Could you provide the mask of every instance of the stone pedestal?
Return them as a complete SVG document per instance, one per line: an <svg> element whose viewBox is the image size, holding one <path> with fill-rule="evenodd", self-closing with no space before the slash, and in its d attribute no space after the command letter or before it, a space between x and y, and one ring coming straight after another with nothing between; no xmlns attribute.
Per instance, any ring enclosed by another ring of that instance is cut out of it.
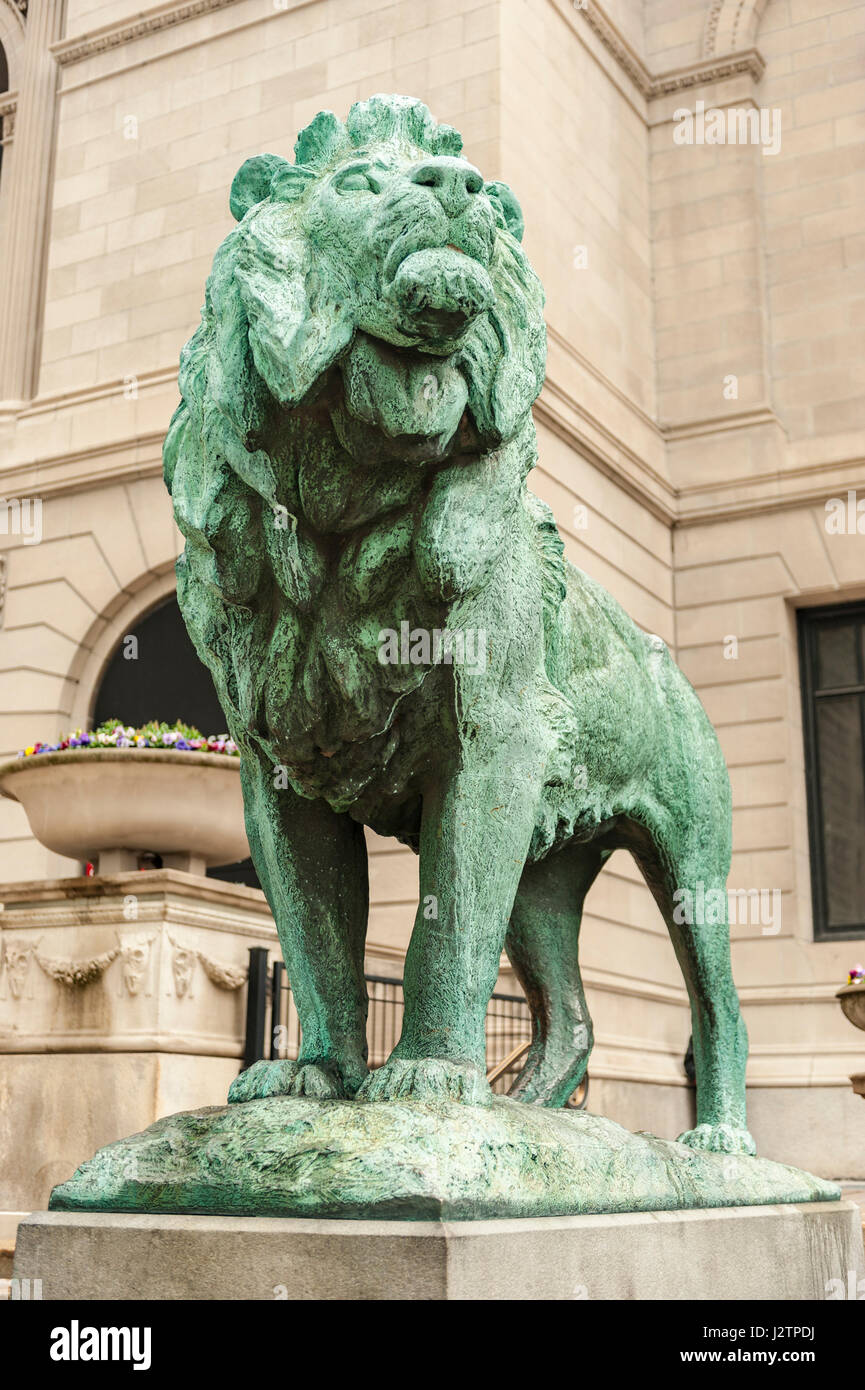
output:
<svg viewBox="0 0 865 1390"><path fill-rule="evenodd" d="M243 1045L249 947L265 946L278 956L276 932L262 892L170 869L3 885L0 934L0 1214L45 1207L52 1187L99 1147L145 1127L166 1113L223 1100L240 1067ZM33 1134L40 1136L35 1159Z"/></svg>
<svg viewBox="0 0 865 1390"><path fill-rule="evenodd" d="M41 1279L44 1299L227 1300L746 1300L847 1299L865 1294L865 1271L857 1208L843 1202L590 1216L453 1222L340 1220L96 1213L41 1212L28 1217L19 1228L14 1274L20 1279Z"/></svg>

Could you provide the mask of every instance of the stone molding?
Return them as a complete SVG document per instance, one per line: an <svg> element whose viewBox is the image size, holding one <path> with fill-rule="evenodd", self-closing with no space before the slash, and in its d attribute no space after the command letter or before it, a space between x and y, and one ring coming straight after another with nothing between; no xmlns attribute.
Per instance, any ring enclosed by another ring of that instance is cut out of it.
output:
<svg viewBox="0 0 865 1390"><path fill-rule="evenodd" d="M139 38L153 34L234 4L236 0L176 0L145 12L133 21L119 21L76 36L65 38L50 47L60 68L70 66L91 57L125 45Z"/></svg>
<svg viewBox="0 0 865 1390"><path fill-rule="evenodd" d="M0 1054L158 1052L235 1058L243 1048L243 988L248 972L248 947L256 944L277 955L277 936L262 892L168 869L97 877L46 881L33 880L3 887L4 910L0 915Z"/></svg>
<svg viewBox="0 0 865 1390"><path fill-rule="evenodd" d="M713 57L721 41L727 51L738 51L744 38L754 39L767 0L712 0L706 18L702 42L702 53L705 58Z"/></svg>
<svg viewBox="0 0 865 1390"><path fill-rule="evenodd" d="M2 886L7 906L0 918L0 941L34 950L37 943L27 941L25 933L40 932L40 942L45 931L69 927L117 928L128 888L142 881L140 872L98 879L48 880ZM259 924L240 914L214 913L213 906L174 901L169 897L136 895L135 916L127 919L130 934L156 923L272 940L276 950L277 938L263 894L240 885L223 885L255 896L249 907L266 919ZM683 1007L688 1003L684 985L669 985L587 966L583 972L584 982L590 989L613 994L624 994L659 1003ZM801 984L740 987L740 997L746 1006L788 1004L834 1004L837 982L806 982ZM61 901L65 884L79 884L103 886L114 895L78 904ZM183 886L190 897L201 901L209 890L200 881L173 870L153 870L146 877L190 878L191 883ZM401 949L369 940L365 952L370 958L402 960ZM167 933L172 946L199 952L199 945L180 941ZM221 962L210 962L218 969ZM222 881L206 880L208 884Z"/></svg>
<svg viewBox="0 0 865 1390"><path fill-rule="evenodd" d="M0 916L0 991L6 1022L0 1026L0 1050L7 1052L156 1052L239 1057L242 1045L233 1014L225 1014L221 1031L199 1015L193 977L201 973L226 1003L241 990L246 974L244 946L257 943L278 952L277 936L262 892L167 869L94 878L37 880L3 886L4 910ZM748 1071L751 1085L779 1088L802 1085L846 1088L848 1072L856 1067L857 1042L838 1040L829 1033L817 1041L754 1045ZM627 1036L599 1027L591 1074L598 1081L634 1082L678 1088L687 1086L679 1048L658 1037ZM687 1013L685 987L589 966L583 974L589 993L634 998ZM92 1027L92 1016L83 1013L78 1027L47 1028L45 1008L54 1008L38 984L41 971L63 994L91 997L91 988L106 990L124 1003L114 1005L111 1028ZM741 990L744 1007L816 1004L835 1017L835 983L807 983L748 987ZM394 945L368 941L367 960L400 967L403 952ZM235 941L235 962L218 943L229 937ZM162 1015L172 998L182 1014ZM89 928L90 936L68 935ZM502 987L509 985L506 967Z"/></svg>
<svg viewBox="0 0 865 1390"><path fill-rule="evenodd" d="M650 98L653 80L652 75L642 60L595 0L582 0L571 8L581 15L620 68L630 79L644 97ZM561 11L561 7L553 1L555 7Z"/></svg>
<svg viewBox="0 0 865 1390"><path fill-rule="evenodd" d="M718 58L703 59L681 68L668 71L653 78L650 100L676 92L728 80L742 74L747 74L758 84L765 72L765 62L757 49L749 49L741 52L728 54Z"/></svg>
<svg viewBox="0 0 865 1390"><path fill-rule="evenodd" d="M646 100L673 92L724 80L744 72L759 81L765 69L764 60L755 48L736 50L734 42L743 26L733 23L731 51L718 55L715 50L722 5L731 0L716 0L708 19L702 57L693 63L674 70L653 74L595 0L586 0L572 10L582 16L605 49ZM237 0L171 0L129 21L118 21L81 34L65 38L50 47L60 68L72 66L89 58L234 4ZM745 0L734 0L740 10L745 7ZM564 13L562 4L552 0L559 12ZM22 0L5 0L14 6ZM754 0L749 0L748 9L754 9Z"/></svg>
<svg viewBox="0 0 865 1390"><path fill-rule="evenodd" d="M807 506L826 498L826 490L844 486L847 470L861 471L865 461L860 455L725 480L675 487L581 407L571 394L549 376L534 408L537 422L547 427L665 524L672 527ZM56 497L162 475L161 448L165 432L155 431L0 469L1 495ZM771 409L763 408L724 417L709 417L661 428L653 426L668 445L725 433L781 425ZM694 502L699 495L740 490L743 495L734 501ZM0 625L2 621L2 578L0 574Z"/></svg>
<svg viewBox="0 0 865 1390"><path fill-rule="evenodd" d="M758 83L765 72L765 62L757 49L752 47L736 52L731 44L731 51L717 56L714 45L707 48L704 41L703 56L691 64L659 73L652 73L595 0L573 6L575 13L580 14L606 50L647 101L678 91L729 79L742 73L748 74ZM561 14L561 5L551 0ZM726 0L715 0L719 8ZM739 0L739 9L745 3ZM717 24L714 32L717 37Z"/></svg>
<svg viewBox="0 0 865 1390"><path fill-rule="evenodd" d="M706 19L706 23L702 43L702 52L704 57L711 57L714 53L717 41L717 36L721 13L726 0L712 0Z"/></svg>
<svg viewBox="0 0 865 1390"><path fill-rule="evenodd" d="M643 458L580 406L573 392L560 385L556 376L549 375L535 407L536 419L667 525L674 528L820 504L837 489L860 482L865 456L845 439L843 455L799 463L794 447L789 466L759 474L674 486ZM0 495L57 497L116 484L161 477L162 432L153 432L111 441L0 470ZM762 407L660 427L625 398L635 420L669 446L682 446L691 440L749 430L778 429L781 449L788 447L783 427L770 407ZM76 395L66 394L61 402L69 407L115 394L114 384L104 384ZM154 389L176 381L176 368L150 373L147 381ZM617 388L597 373L591 374L618 399ZM3 564L0 556L0 627L3 607ZM47 397L36 403L39 410L57 408ZM550 343L557 344L560 336L550 328ZM580 355L570 350L569 355L581 366ZM36 412L29 408L21 413L29 417ZM830 441L821 440L824 451Z"/></svg>
<svg viewBox="0 0 865 1390"><path fill-rule="evenodd" d="M217 916L213 910L165 898L148 899L136 897L135 914L127 919L130 925L146 926L160 924L177 927L202 928L228 934L258 939L263 935L277 944L276 930L271 921L269 910L265 907L260 924L246 916L221 913ZM40 900L38 930L77 927L114 928L124 911L121 898L116 897L106 902L96 903L84 910L70 906L43 906ZM24 911L6 910L0 920L0 925L6 930L19 932L31 929L31 923L25 919L31 909L29 904Z"/></svg>
<svg viewBox="0 0 865 1390"><path fill-rule="evenodd" d="M737 411L727 414L662 426L662 431L667 442L673 442L757 426L770 425L783 428L774 411L766 405Z"/></svg>
<svg viewBox="0 0 865 1390"><path fill-rule="evenodd" d="M571 396L548 378L534 408L535 418L565 441L576 453L585 458L666 525L671 527L676 521L676 494L673 488L636 454L602 427L597 420L581 409ZM582 426L590 421L593 431L601 434L602 444L590 439Z"/></svg>
<svg viewBox="0 0 865 1390"><path fill-rule="evenodd" d="M716 521L724 521L815 506L822 508L828 496L861 486L865 457L856 457L776 471L753 478L717 479L681 488L678 494L679 507L675 529ZM725 494L741 490L747 495L728 499Z"/></svg>

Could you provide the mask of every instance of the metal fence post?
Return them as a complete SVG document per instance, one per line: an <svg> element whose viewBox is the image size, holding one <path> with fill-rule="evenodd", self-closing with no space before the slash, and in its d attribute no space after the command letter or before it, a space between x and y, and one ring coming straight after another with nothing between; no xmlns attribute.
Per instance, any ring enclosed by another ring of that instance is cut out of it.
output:
<svg viewBox="0 0 865 1390"><path fill-rule="evenodd" d="M249 948L249 968L247 986L247 1003L244 1057L244 1069L265 1056L265 1031L267 998L268 950L262 947Z"/></svg>
<svg viewBox="0 0 865 1390"><path fill-rule="evenodd" d="M271 1018L270 1041L270 1060L277 1060L280 1056L280 1037L282 1012L281 1003L285 967L283 961L274 961L272 968L271 983Z"/></svg>

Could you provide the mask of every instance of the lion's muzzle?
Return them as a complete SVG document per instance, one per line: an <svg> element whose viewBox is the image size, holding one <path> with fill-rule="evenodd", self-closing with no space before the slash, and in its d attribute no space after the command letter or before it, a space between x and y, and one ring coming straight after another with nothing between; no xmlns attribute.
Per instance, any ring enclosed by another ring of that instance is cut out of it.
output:
<svg viewBox="0 0 865 1390"><path fill-rule="evenodd" d="M489 309L495 301L495 294L489 274L479 262L455 248L451 246L421 250L408 255L398 267L388 292L388 296L405 331L427 338L452 338L459 335L477 315Z"/></svg>

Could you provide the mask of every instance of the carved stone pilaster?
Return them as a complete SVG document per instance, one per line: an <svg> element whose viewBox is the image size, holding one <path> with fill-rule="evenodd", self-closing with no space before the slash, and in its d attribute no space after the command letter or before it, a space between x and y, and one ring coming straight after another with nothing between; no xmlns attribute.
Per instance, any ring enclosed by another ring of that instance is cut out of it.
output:
<svg viewBox="0 0 865 1390"><path fill-rule="evenodd" d="M26 21L15 123L15 162L8 199L4 253L4 270L0 291L0 399L15 401L29 400L36 392L38 377L38 350L44 286L44 252L47 238L58 69L55 58L49 50L62 32L63 0L25 0Z"/></svg>

